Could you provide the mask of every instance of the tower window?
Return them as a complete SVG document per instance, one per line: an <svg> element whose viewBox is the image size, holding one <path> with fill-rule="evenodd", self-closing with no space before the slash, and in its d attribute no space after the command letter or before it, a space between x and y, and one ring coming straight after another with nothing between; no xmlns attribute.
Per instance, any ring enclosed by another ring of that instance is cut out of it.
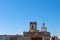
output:
<svg viewBox="0 0 60 40"><path fill-rule="evenodd" d="M32 24L32 28L33 30L33 26Z"/></svg>

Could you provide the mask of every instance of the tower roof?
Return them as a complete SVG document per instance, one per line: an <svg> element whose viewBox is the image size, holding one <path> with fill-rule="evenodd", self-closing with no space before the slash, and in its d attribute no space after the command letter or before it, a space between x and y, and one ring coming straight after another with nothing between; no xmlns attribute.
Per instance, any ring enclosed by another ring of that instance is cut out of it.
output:
<svg viewBox="0 0 60 40"><path fill-rule="evenodd" d="M30 24L37 24L37 22L30 22Z"/></svg>
<svg viewBox="0 0 60 40"><path fill-rule="evenodd" d="M44 26L41 27L45 27L45 23L41 24Z"/></svg>

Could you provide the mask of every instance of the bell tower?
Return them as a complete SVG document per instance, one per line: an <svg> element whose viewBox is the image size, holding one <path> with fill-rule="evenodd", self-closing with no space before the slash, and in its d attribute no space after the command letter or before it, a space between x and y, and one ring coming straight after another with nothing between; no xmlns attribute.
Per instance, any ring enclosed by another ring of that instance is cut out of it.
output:
<svg viewBox="0 0 60 40"><path fill-rule="evenodd" d="M30 32L33 32L37 30L37 23L35 22L30 22Z"/></svg>
<svg viewBox="0 0 60 40"><path fill-rule="evenodd" d="M45 28L45 24L44 22L42 28L41 26L41 31L44 32L48 31L47 30L46 26Z"/></svg>

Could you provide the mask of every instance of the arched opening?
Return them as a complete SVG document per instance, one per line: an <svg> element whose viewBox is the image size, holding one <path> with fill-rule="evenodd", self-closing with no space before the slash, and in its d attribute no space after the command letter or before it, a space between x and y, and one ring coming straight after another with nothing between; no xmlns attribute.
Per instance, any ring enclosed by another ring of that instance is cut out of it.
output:
<svg viewBox="0 0 60 40"><path fill-rule="evenodd" d="M34 28L33 24L32 26L32 30Z"/></svg>
<svg viewBox="0 0 60 40"><path fill-rule="evenodd" d="M32 37L31 40L42 40L42 37Z"/></svg>

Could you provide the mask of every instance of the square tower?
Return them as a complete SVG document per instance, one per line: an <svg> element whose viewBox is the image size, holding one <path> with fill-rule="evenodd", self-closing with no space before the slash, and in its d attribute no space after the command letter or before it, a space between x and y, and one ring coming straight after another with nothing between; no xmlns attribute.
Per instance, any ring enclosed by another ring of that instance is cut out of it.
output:
<svg viewBox="0 0 60 40"><path fill-rule="evenodd" d="M37 30L37 22L30 22L30 32L33 32Z"/></svg>

